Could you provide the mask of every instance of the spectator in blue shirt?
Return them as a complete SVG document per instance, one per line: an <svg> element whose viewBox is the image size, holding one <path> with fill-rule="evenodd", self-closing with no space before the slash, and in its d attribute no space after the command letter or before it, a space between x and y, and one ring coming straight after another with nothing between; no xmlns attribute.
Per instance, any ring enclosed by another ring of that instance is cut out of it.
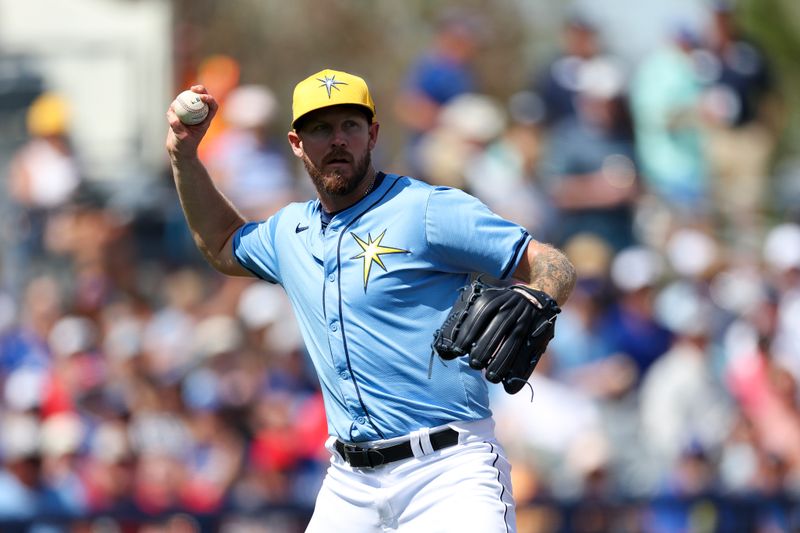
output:
<svg viewBox="0 0 800 533"><path fill-rule="evenodd" d="M408 151L406 155L410 173L419 175L419 166L415 152L419 139L437 124L438 115L442 107L454 98L462 94L476 92L477 84L472 64L478 50L482 28L480 20L459 11L448 11L439 19L431 48L418 58L411 68L404 86L395 104L395 115L400 122L410 133Z"/></svg>

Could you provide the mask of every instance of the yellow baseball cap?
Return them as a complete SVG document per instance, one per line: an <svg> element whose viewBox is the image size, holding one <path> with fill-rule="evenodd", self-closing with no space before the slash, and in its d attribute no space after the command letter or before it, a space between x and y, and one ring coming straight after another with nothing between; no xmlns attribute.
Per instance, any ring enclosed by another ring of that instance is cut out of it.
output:
<svg viewBox="0 0 800 533"><path fill-rule="evenodd" d="M366 83L362 78L348 73L329 69L325 69L304 79L295 86L293 97L293 109L292 127L294 127L299 119L310 112L327 107L339 105L356 105L367 109L374 119L375 113L375 106Z"/></svg>
<svg viewBox="0 0 800 533"><path fill-rule="evenodd" d="M31 105L27 113L27 127L30 134L34 136L46 136L61 135L65 133L69 125L70 113L69 106L65 98L58 94L50 92L47 92L37 97Z"/></svg>

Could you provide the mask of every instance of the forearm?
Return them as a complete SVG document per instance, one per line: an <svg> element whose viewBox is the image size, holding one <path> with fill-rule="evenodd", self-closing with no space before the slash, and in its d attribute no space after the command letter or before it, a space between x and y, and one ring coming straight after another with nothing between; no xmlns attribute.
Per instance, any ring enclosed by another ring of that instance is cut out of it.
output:
<svg viewBox="0 0 800 533"><path fill-rule="evenodd" d="M574 266L562 252L547 244L532 241L528 247L526 254L515 272L514 277L535 289L543 291L553 297L559 305L563 305L569 297L575 285L577 277Z"/></svg>
<svg viewBox="0 0 800 533"><path fill-rule="evenodd" d="M235 208L217 188L200 160L196 157L189 157L171 154L172 171L181 206L194 241L206 260L219 271L230 274L241 274L241 268L228 251L233 234L246 221Z"/></svg>

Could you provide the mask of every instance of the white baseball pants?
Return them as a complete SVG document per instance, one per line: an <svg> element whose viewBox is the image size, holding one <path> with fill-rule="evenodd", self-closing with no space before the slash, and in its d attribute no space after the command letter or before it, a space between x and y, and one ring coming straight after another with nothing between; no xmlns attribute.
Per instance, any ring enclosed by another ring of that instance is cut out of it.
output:
<svg viewBox="0 0 800 533"><path fill-rule="evenodd" d="M316 501L315 510L305 533L383 533L388 532L411 533L469 532L482 533L516 533L515 511L510 482L510 466L504 451L494 438L494 423L491 418L480 421L450 424L437 428L427 428L410 434L415 457L371 468L351 468L334 449L335 438L329 438L325 446L332 454L331 463ZM459 432L459 444L436 451L432 450L428 434L448 426ZM410 437L365 443L376 446L393 445Z"/></svg>

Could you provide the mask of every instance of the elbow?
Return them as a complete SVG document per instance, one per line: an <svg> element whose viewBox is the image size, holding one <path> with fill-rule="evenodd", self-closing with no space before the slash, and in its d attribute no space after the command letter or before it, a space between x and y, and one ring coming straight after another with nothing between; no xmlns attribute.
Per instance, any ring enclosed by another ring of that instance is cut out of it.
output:
<svg viewBox="0 0 800 533"><path fill-rule="evenodd" d="M230 275L241 275L242 268L235 258L231 249L231 243L232 235L220 244L211 245L198 234L193 234L194 241L198 250L209 265L215 270L223 274Z"/></svg>
<svg viewBox="0 0 800 533"><path fill-rule="evenodd" d="M213 269L222 274L230 276L249 276L251 274L243 268L235 258L230 254L212 254L202 253L206 261Z"/></svg>
<svg viewBox="0 0 800 533"><path fill-rule="evenodd" d="M196 247L208 265L214 269L226 275L226 266L224 261L220 254L216 253L203 244L203 243L195 239Z"/></svg>

